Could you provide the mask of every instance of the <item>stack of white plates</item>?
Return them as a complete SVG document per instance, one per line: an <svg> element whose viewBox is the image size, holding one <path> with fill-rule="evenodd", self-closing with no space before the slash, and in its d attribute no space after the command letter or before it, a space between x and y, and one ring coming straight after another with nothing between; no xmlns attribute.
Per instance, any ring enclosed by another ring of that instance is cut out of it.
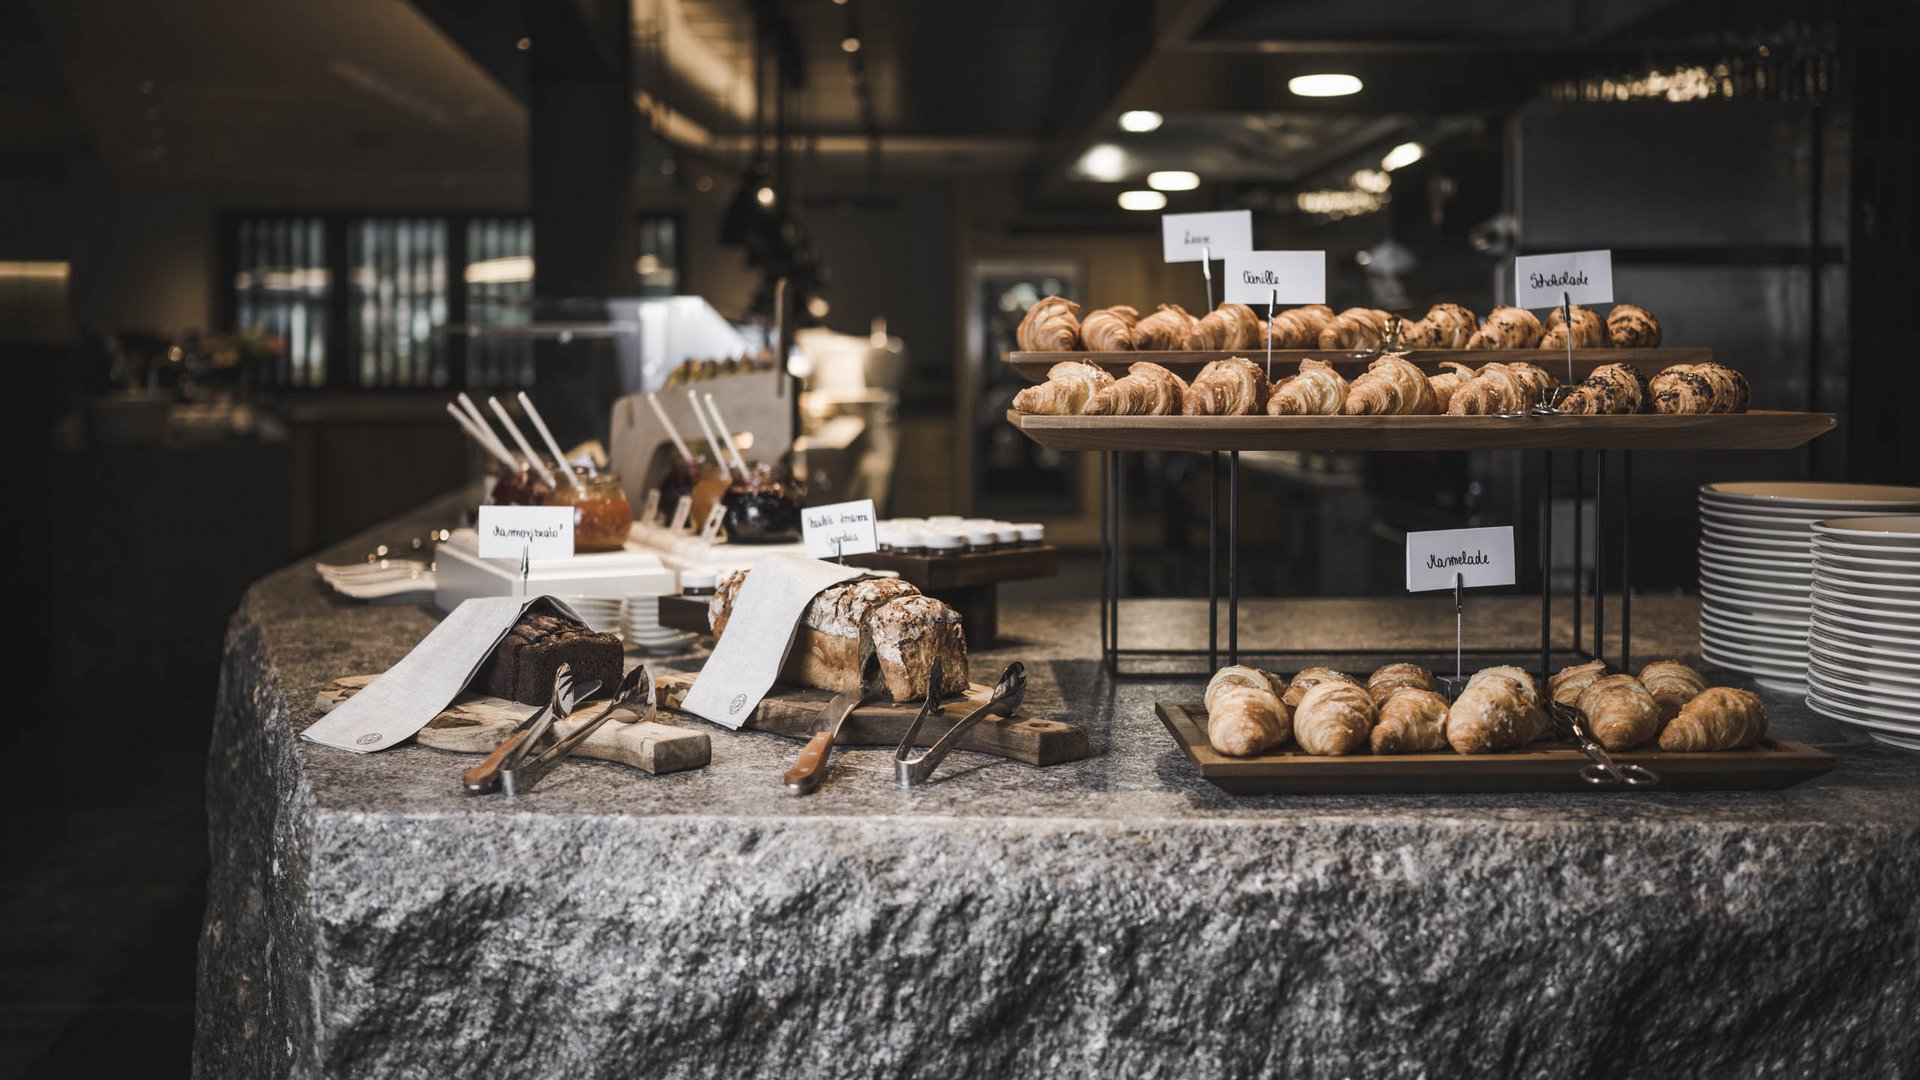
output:
<svg viewBox="0 0 1920 1080"><path fill-rule="evenodd" d="M1702 656L1718 665L1751 674L1764 685L1796 692L1806 685L1814 585L1813 522L1864 516L1920 512L1920 488L1807 482L1742 482L1706 484L1700 490L1700 587L1702 602L1700 633Z"/></svg>
<svg viewBox="0 0 1920 1080"><path fill-rule="evenodd" d="M630 646L650 653L669 654L680 652L686 648L692 635L665 627L659 621L659 595L634 595L627 598L626 613L623 625L623 637Z"/></svg>
<svg viewBox="0 0 1920 1080"><path fill-rule="evenodd" d="M1814 523L1811 639L1807 681L1809 705L1819 713L1862 727L1876 740L1920 750L1920 516L1878 516Z"/></svg>
<svg viewBox="0 0 1920 1080"><path fill-rule="evenodd" d="M555 594L557 599L565 603L584 619L591 630L598 633L617 632L621 625L624 600L618 597Z"/></svg>

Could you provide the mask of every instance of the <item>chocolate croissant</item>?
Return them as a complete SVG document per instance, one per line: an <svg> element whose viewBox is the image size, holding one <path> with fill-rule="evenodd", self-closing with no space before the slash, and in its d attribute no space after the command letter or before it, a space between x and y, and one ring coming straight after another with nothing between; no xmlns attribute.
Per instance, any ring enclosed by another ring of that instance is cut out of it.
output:
<svg viewBox="0 0 1920 1080"><path fill-rule="evenodd" d="M1746 748L1756 744L1765 736L1767 721L1764 704L1758 696L1748 691L1734 688L1718 687L1705 690L1686 704L1660 734L1659 748L1667 752L1699 752Z"/></svg>
<svg viewBox="0 0 1920 1080"><path fill-rule="evenodd" d="M1372 699L1364 689L1352 683L1329 680L1307 690L1293 714L1293 737L1306 753L1323 756L1336 756L1356 753L1368 749L1370 736L1376 717L1376 710Z"/></svg>
<svg viewBox="0 0 1920 1080"><path fill-rule="evenodd" d="M1352 685L1359 686L1358 682L1350 675L1333 669L1321 667L1304 669L1293 677L1283 698L1289 708L1297 706L1309 690L1325 682L1342 682Z"/></svg>
<svg viewBox="0 0 1920 1080"><path fill-rule="evenodd" d="M1231 357L1208 363L1188 387L1182 409L1183 415L1257 415L1265 410L1269 388L1262 366L1242 357Z"/></svg>
<svg viewBox="0 0 1920 1080"><path fill-rule="evenodd" d="M1332 350L1353 350L1369 348L1379 345L1385 336L1388 313L1380 310L1354 307L1344 310L1330 320L1320 333L1318 348Z"/></svg>
<svg viewBox="0 0 1920 1080"><path fill-rule="evenodd" d="M1449 361L1440 363L1441 371L1428 378L1434 392L1438 410L1443 413L1449 412L1452 395L1461 383L1473 376L1473 369L1467 364Z"/></svg>
<svg viewBox="0 0 1920 1080"><path fill-rule="evenodd" d="M1659 706L1646 687L1631 675L1617 674L1598 678L1580 693L1575 706L1586 716L1588 726L1596 740L1609 751L1620 752L1632 749L1650 740L1658 733L1660 724Z"/></svg>
<svg viewBox="0 0 1920 1080"><path fill-rule="evenodd" d="M1464 754L1483 753L1523 746L1547 733L1548 721L1532 676L1517 667L1498 666L1483 669L1475 674L1449 710L1447 729L1448 742L1456 752Z"/></svg>
<svg viewBox="0 0 1920 1080"><path fill-rule="evenodd" d="M1275 315L1269 327L1270 345L1276 349L1313 349L1319 347L1321 333L1334 318L1334 312L1326 305L1316 304L1288 309Z"/></svg>
<svg viewBox="0 0 1920 1080"><path fill-rule="evenodd" d="M1095 394L1115 381L1112 375L1099 366L1083 361L1074 360L1057 363L1049 369L1047 381L1021 390L1013 397L1013 408L1022 412L1046 415L1078 415L1088 412Z"/></svg>
<svg viewBox="0 0 1920 1080"><path fill-rule="evenodd" d="M1660 710L1660 721L1663 726L1679 714L1681 708L1706 689L1706 682L1699 672L1687 665L1675 660L1663 660L1650 663L1644 667L1639 676L1642 683L1652 695Z"/></svg>
<svg viewBox="0 0 1920 1080"><path fill-rule="evenodd" d="M1630 364L1611 363L1597 367L1562 399L1558 407L1561 412L1572 414L1630 414L1642 411L1648 398L1646 381L1641 373Z"/></svg>
<svg viewBox="0 0 1920 1080"><path fill-rule="evenodd" d="M1401 687L1394 690L1378 705L1378 716L1369 738L1372 751L1377 754L1434 752L1447 748L1446 731L1449 708L1444 696L1434 691L1410 687Z"/></svg>
<svg viewBox="0 0 1920 1080"><path fill-rule="evenodd" d="M1314 359L1304 359L1300 362L1298 374L1282 380L1273 387L1266 409L1268 415L1340 415L1349 393L1349 384L1330 363Z"/></svg>
<svg viewBox="0 0 1920 1080"><path fill-rule="evenodd" d="M1244 666L1222 668L1210 681L1203 697L1208 716L1207 727L1208 742L1216 751L1231 756L1253 756L1287 740L1291 733L1290 712L1279 696L1280 684L1277 676Z"/></svg>
<svg viewBox="0 0 1920 1080"><path fill-rule="evenodd" d="M1057 296L1048 296L1036 302L1028 311L1016 330L1016 339L1019 349L1026 351L1073 351L1080 346L1080 326L1077 317L1081 305Z"/></svg>
<svg viewBox="0 0 1920 1080"><path fill-rule="evenodd" d="M1580 694L1589 686L1606 675L1607 669L1605 662L1597 659L1582 664L1565 667L1548 679L1548 696L1560 704L1572 706L1577 704Z"/></svg>
<svg viewBox="0 0 1920 1080"><path fill-rule="evenodd" d="M1468 341L1465 347L1469 349L1524 349L1539 346L1543 331L1540 322L1529 310L1503 305L1493 309L1479 329Z"/></svg>
<svg viewBox="0 0 1920 1080"><path fill-rule="evenodd" d="M1248 305L1234 303L1222 303L1218 308L1201 318L1186 338L1183 347L1188 350L1247 350L1259 348L1264 342L1260 335L1262 322Z"/></svg>
<svg viewBox="0 0 1920 1080"><path fill-rule="evenodd" d="M1438 403L1433 386L1425 374L1414 364L1398 357L1387 356L1373 361L1367 370L1352 383L1342 412L1348 415L1429 415L1438 413Z"/></svg>
<svg viewBox="0 0 1920 1080"><path fill-rule="evenodd" d="M1395 691L1407 688L1430 691L1441 690L1441 683L1429 669L1410 663L1391 663L1376 669L1370 676L1367 683L1367 689L1377 705L1382 705Z"/></svg>
<svg viewBox="0 0 1920 1080"><path fill-rule="evenodd" d="M1735 370L1713 362L1670 366L1654 377L1649 386L1654 411L1667 414L1744 413L1750 404L1750 387L1745 377Z"/></svg>
<svg viewBox="0 0 1920 1080"><path fill-rule="evenodd" d="M1091 312L1081 321L1080 335L1083 346L1089 351L1128 351L1134 348L1134 328L1139 320L1139 314L1133 307L1121 305L1101 309Z"/></svg>
<svg viewBox="0 0 1920 1080"><path fill-rule="evenodd" d="M1572 304L1572 328L1570 333L1567 325L1565 307L1556 307L1549 313L1544 334L1537 347L1563 349L1568 347L1568 337L1572 337L1571 348L1598 348L1608 345L1607 325L1595 310Z"/></svg>
<svg viewBox="0 0 1920 1080"><path fill-rule="evenodd" d="M1427 348L1452 350L1465 348L1477 331L1478 321L1473 312L1461 305L1453 303L1440 303L1432 306L1424 318L1403 333L1403 343L1412 348Z"/></svg>
<svg viewBox="0 0 1920 1080"><path fill-rule="evenodd" d="M1097 390L1086 412L1090 415L1181 415L1187 391L1187 382L1163 366L1144 361L1131 364L1126 375Z"/></svg>
<svg viewBox="0 0 1920 1080"><path fill-rule="evenodd" d="M1133 345L1136 350L1180 350L1199 321L1178 305L1161 304L1155 312L1140 319L1133 329Z"/></svg>
<svg viewBox="0 0 1920 1080"><path fill-rule="evenodd" d="M1646 310L1633 304L1619 303L1612 308L1606 319L1607 340L1615 347L1652 348L1661 344L1661 330L1659 322Z"/></svg>

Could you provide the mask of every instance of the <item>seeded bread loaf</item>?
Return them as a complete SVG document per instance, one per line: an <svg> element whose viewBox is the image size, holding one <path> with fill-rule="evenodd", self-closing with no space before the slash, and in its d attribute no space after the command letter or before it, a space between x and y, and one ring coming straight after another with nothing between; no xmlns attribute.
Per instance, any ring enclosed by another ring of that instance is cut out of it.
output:
<svg viewBox="0 0 1920 1080"><path fill-rule="evenodd" d="M941 659L943 694L962 694L969 685L964 636L959 615L940 601L921 595L915 587L897 579L868 579L831 586L817 595L803 615L781 672L781 681L840 692L859 689L868 658L876 660L877 680L897 703L923 697L934 658ZM722 637L747 571L736 571L718 583L708 618L716 638Z"/></svg>

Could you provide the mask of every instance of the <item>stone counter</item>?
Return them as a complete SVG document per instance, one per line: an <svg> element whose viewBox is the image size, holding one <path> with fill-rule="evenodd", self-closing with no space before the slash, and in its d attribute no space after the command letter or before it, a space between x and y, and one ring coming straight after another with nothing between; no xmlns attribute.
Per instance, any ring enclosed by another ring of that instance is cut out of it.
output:
<svg viewBox="0 0 1920 1080"><path fill-rule="evenodd" d="M1198 696L1196 681L1109 680L1099 670L1092 603L1007 603L1002 622L1013 640L981 658L980 680L1014 657L1029 663L1029 709L1086 725L1094 756L1046 770L956 753L930 788L900 791L887 749L841 751L821 792L795 800L778 783L798 745L774 736L714 729L711 767L658 778L602 763L570 763L520 801L459 795L464 757L410 745L362 757L298 741L316 689L338 676L384 669L434 625L429 609L338 602L303 564L260 581L232 620L209 770L213 871L201 951L196 1076L883 1076L1895 1076L1920 1061L1920 756L1869 742L1770 693L1774 730L1839 757L1832 774L1782 793L1235 799L1198 780L1151 712L1155 699ZM1244 629L1280 643L1450 644L1451 616L1395 600L1251 606ZM1635 602L1637 655L1685 650L1693 608L1685 599L1646 597ZM1494 597L1482 610L1488 639L1511 630L1523 648L1538 602ZM1192 633L1185 611L1140 609L1141 645ZM353 559L382 536L367 536L331 554Z"/></svg>

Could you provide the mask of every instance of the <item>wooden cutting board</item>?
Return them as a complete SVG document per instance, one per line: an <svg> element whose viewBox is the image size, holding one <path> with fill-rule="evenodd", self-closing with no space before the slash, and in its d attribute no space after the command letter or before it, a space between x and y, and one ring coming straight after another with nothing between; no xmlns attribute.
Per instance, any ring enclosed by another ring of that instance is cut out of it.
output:
<svg viewBox="0 0 1920 1080"><path fill-rule="evenodd" d="M1040 766L1083 759L1089 754L1086 732L1079 725L1017 713L1012 718L988 718L975 725L957 742L957 749L978 752ZM829 691L777 685L751 714L743 727L803 739L813 734L817 720L834 695ZM919 703L899 704L877 702L864 705L848 716L839 739L839 745L896 747L919 710ZM956 722L990 697L990 687L972 684L965 699L949 701L922 726L915 739L915 746L930 746ZM690 673L665 673L658 677L662 705L676 708L697 676Z"/></svg>
<svg viewBox="0 0 1920 1080"><path fill-rule="evenodd" d="M1155 711L1205 780L1233 794L1337 794L1575 792L1630 793L1628 789L1589 786L1578 774L1588 758L1569 743L1539 742L1521 750L1478 755L1446 753L1325 757L1305 754L1292 744L1272 753L1242 759L1215 752L1205 737L1206 709L1200 702L1159 702ZM1767 739L1752 749L1706 753L1666 753L1655 748L1610 755L1618 762L1643 765L1660 775L1660 785L1636 791L1779 789L1822 775L1834 768L1834 758L1804 744Z"/></svg>
<svg viewBox="0 0 1920 1080"><path fill-rule="evenodd" d="M617 717L602 725L573 752L576 757L619 762L652 774L663 774L705 767L711 760L711 742L707 732L656 722L624 722ZM414 737L421 745L461 753L487 754L518 724L531 715L534 707L491 696L463 693ZM315 705L324 714L378 677L366 675L341 678L318 692ZM604 700L587 701L556 726L558 736L564 738L574 726L597 714L605 705Z"/></svg>

